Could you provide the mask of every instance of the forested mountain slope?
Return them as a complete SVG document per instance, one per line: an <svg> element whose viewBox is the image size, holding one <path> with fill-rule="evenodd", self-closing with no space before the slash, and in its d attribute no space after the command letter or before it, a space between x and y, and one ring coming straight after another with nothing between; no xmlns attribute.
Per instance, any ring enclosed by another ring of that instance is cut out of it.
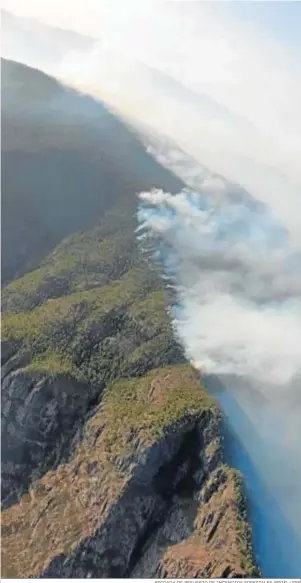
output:
<svg viewBox="0 0 301 583"><path fill-rule="evenodd" d="M111 205L122 196L124 201L137 190L163 185L173 190L179 187L180 182L148 156L134 135L99 102L62 86L54 79L36 70L2 59L2 279L4 283L36 266L40 261L64 236L91 225Z"/></svg>
<svg viewBox="0 0 301 583"><path fill-rule="evenodd" d="M224 463L220 429L221 415L214 401L210 398L174 338L166 309L167 297L159 277L142 256L134 239L136 192L156 185L173 192L181 187L180 181L150 158L130 131L100 104L68 90L42 74L8 62L11 98L4 102L3 239L3 280L13 280L3 288L2 349L2 570L3 577L213 577L250 576L256 574L240 476ZM22 92L13 97L20 70L23 78L34 77L18 115L12 114ZM33 103L35 97L39 103L36 110Z"/></svg>

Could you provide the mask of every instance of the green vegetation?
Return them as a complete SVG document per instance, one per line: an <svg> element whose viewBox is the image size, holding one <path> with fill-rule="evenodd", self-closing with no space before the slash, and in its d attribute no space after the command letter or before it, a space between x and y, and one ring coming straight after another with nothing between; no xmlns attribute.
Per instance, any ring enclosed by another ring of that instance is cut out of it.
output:
<svg viewBox="0 0 301 583"><path fill-rule="evenodd" d="M27 371L38 372L42 370L44 372L48 372L52 374L58 373L61 374L72 374L72 363L70 359L65 358L60 354L54 351L52 352L46 352L39 357L34 358L30 364L26 368Z"/></svg>
<svg viewBox="0 0 301 583"><path fill-rule="evenodd" d="M89 233L80 233L72 236L63 241L46 260L44 260L41 267L9 284L3 293L3 308L12 311L21 311L32 309L50 298L55 298L104 285L121 276L136 265L140 264L135 243L132 236L120 234L110 236L103 239L98 239L96 229Z"/></svg>
<svg viewBox="0 0 301 583"><path fill-rule="evenodd" d="M32 354L31 369L69 373L91 384L104 387L115 379L141 376L150 369L184 361L182 351L174 339L166 309L166 299L157 274L149 270L137 247L133 230L133 217L129 218L122 204L111 208L102 222L89 231L77 233L63 240L49 256L45 258L40 268L16 280L4 289L3 302L6 311L2 323L2 339L21 342Z"/></svg>
<svg viewBox="0 0 301 583"><path fill-rule="evenodd" d="M197 414L212 403L200 385L197 377L186 363L182 350L174 338L166 307L166 298L158 274L150 269L140 254L135 240L133 216L129 211L129 204L124 201L108 210L104 220L90 230L76 233L64 239L42 263L39 269L25 275L7 286L3 294L5 312L2 323L2 338L14 342L19 342L31 352L32 359L26 370L68 374L102 392L106 388L103 414L106 418L108 448L124 443L130 431L138 431L152 439L161 436L164 428L187 414ZM149 387L155 380L160 386L159 394L148 400Z"/></svg>
<svg viewBox="0 0 301 583"><path fill-rule="evenodd" d="M25 340L30 339L38 341L41 336L46 334L50 341L56 322L62 322L75 326L86 323L114 309L130 305L134 300L146 294L152 286L152 278L149 273L140 269L133 269L127 273L119 280L115 281L110 285L72 294L58 299L49 300L34 310L30 311L8 313L3 317L2 330L3 338Z"/></svg>
<svg viewBox="0 0 301 583"><path fill-rule="evenodd" d="M58 253L63 252L54 265L45 264L50 272L40 271L33 276L38 286L49 276L57 277L59 269L64 272L59 276L65 293L86 289L83 263L87 251L90 258L92 273L102 273L101 259L107 264L105 268L109 269L109 252L101 249L102 243L101 239L113 235L118 246L118 237L131 238L135 224L135 193L158 186L171 192L178 192L182 185L181 181L161 166L148 154L134 133L119 119L107 110L101 102L64 86L39 71L2 59L2 72L5 79L2 90L2 163L2 282L7 283L34 269L42 267L43 259L58 245ZM29 302L25 309L30 309L51 295L44 295L46 284L38 297ZM71 246L69 250L61 248L60 243L66 236ZM29 293L29 279L19 283L25 293ZM132 250L124 248L122 254L131 262ZM19 302L8 309L24 309L21 296ZM80 272L81 285L72 278ZM93 229L97 220L102 221L99 229ZM74 232L78 245L71 241ZM67 288L70 274L72 287ZM101 258L97 269L97 254ZM30 99L23 98L30 94Z"/></svg>
<svg viewBox="0 0 301 583"><path fill-rule="evenodd" d="M36 363L43 363L45 354L61 353L68 360L75 376L79 375L90 383L97 384L106 383L120 374L120 369L129 371L136 364L135 375L140 373L136 363L142 362L150 352L149 341L158 336L157 346L161 353L161 359L166 355L173 351L180 352L172 337L161 297L156 318L153 318L153 305L158 293L148 291L158 284L147 270L134 268L112 284L53 300L49 300L32 311L7 313L3 318L2 327L2 338L14 341L21 341L31 351ZM148 298L143 305L143 310L130 310L134 301L144 296ZM54 370L58 371L58 362L56 357ZM46 358L48 371L51 361ZM142 342L146 343L145 356Z"/></svg>
<svg viewBox="0 0 301 583"><path fill-rule="evenodd" d="M260 571L254 561L254 558L252 544L252 534L250 525L248 519L247 505L245 493L245 489L242 475L240 471L231 469L234 482L235 498L237 502L238 512L236 523L237 539L239 546L243 551L244 560L242 562L241 566L251 577L260 577L261 575Z"/></svg>
<svg viewBox="0 0 301 583"><path fill-rule="evenodd" d="M165 428L175 423L180 419L187 416L196 416L213 406L213 402L205 390L200 384L198 375L188 364L183 364L152 370L143 377L127 380L120 380L113 383L107 390L103 400L103 405L99 415L105 426L104 443L106 451L111 452L117 455L126 450L126 444L131 442L133 436L138 436L142 440L157 440L163 436ZM91 422L92 426L101 424L97 414Z"/></svg>
<svg viewBox="0 0 301 583"><path fill-rule="evenodd" d="M166 299L162 290L161 289L152 293L142 300L138 301L131 305L129 313L132 317L141 321L149 319L152 323L152 326L156 328L159 332L163 327L165 331L170 330L170 322L166 312Z"/></svg>

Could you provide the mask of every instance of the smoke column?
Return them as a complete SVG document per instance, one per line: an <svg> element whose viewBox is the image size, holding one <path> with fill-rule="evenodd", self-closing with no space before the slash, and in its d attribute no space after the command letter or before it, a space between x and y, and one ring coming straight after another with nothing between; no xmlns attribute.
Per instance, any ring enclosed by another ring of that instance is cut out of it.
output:
<svg viewBox="0 0 301 583"><path fill-rule="evenodd" d="M183 345L187 357L207 380L208 387L219 399L228 421L228 430L234 434L241 444L232 455L252 485L249 494L257 508L258 532L257 551L265 576L297 576L300 571L301 509L301 432L300 428L301 312L301 255L291 244L289 233L271 214L265 205L252 199L244 190L204 170L185 166L180 173L194 184L195 188L188 188L175 195L158 190L139 193L137 237L141 246L162 269L162 276L173 289L173 301L170 311L175 333ZM217 390L214 379L218 379L223 387ZM269 546L263 535L269 536ZM249 460L247 464L243 459L246 454ZM170 159L170 168L176 162Z"/></svg>

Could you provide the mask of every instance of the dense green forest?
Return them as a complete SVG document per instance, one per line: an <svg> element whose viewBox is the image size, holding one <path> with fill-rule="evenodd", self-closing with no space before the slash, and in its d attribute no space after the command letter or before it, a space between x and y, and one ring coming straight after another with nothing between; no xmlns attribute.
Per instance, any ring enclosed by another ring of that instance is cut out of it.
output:
<svg viewBox="0 0 301 583"><path fill-rule="evenodd" d="M150 369L183 361L182 350L174 339L166 311L166 299L158 274L150 268L140 253L135 240L132 220L117 221L118 206L106 214L100 224L89 231L79 233L64 239L42 263L40 267L8 285L3 292L3 310L7 311L2 322L2 337L30 352L32 356L29 367L66 372L92 385L103 387L116 378L144 375Z"/></svg>

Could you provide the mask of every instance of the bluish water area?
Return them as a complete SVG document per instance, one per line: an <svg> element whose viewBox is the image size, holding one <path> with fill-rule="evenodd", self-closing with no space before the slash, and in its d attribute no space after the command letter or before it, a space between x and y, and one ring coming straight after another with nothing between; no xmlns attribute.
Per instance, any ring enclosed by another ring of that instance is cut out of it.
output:
<svg viewBox="0 0 301 583"><path fill-rule="evenodd" d="M299 578L301 573L301 551L300 540L275 497L269 490L268 486L255 464L254 451L262 452L266 447L256 429L233 395L229 391L225 390L215 394L225 414L224 430L225 450L226 459L229 464L242 472L248 504L249 519L252 526L253 546L257 562L264 578ZM249 452L251 448L252 458Z"/></svg>

